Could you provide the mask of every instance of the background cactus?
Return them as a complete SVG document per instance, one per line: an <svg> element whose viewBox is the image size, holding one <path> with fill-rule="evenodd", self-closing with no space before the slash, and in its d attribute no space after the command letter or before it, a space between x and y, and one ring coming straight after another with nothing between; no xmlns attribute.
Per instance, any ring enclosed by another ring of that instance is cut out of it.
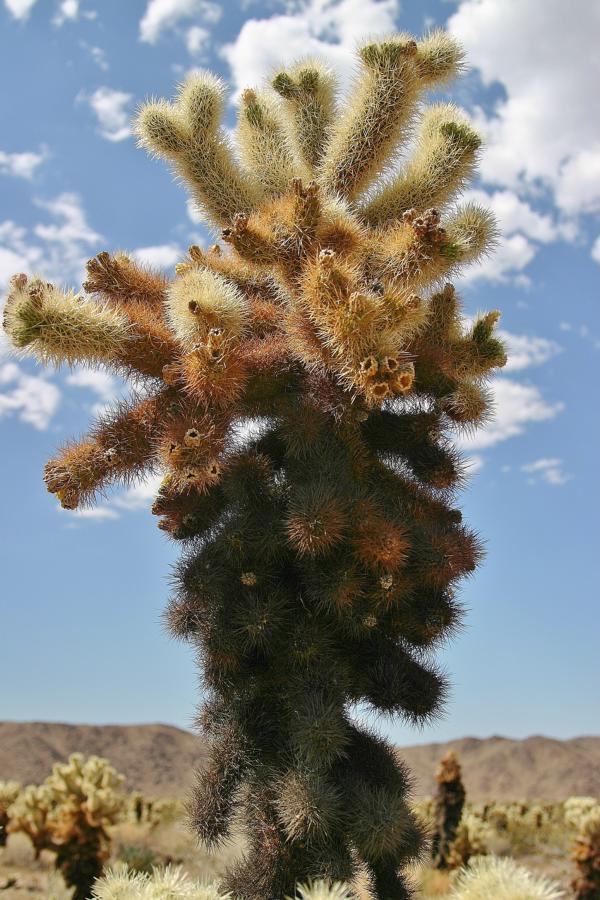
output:
<svg viewBox="0 0 600 900"><path fill-rule="evenodd" d="M124 778L111 767L106 760L95 756L86 757L77 753L71 755L68 762L55 764L51 774L41 786L29 786L22 791L9 810L9 832L23 832L29 836L38 856L42 849L50 849L56 853L55 867L61 872L66 884L74 888L73 900L87 900L94 882L99 876L110 851L110 837L108 828L120 820L125 810L126 797L120 790Z"/></svg>
<svg viewBox="0 0 600 900"><path fill-rule="evenodd" d="M465 791L462 781L460 764L456 753L451 750L441 761L436 778L438 785L437 794L435 800L435 827L432 843L432 857L434 866L441 869L448 868L455 864L451 859L453 842L455 841L465 802ZM459 865L463 862L467 862L470 853L464 845L463 851L459 851ZM468 835L466 828L463 837L463 846Z"/></svg>
<svg viewBox="0 0 600 900"><path fill-rule="evenodd" d="M18 796L22 786L17 781L0 781L0 847L6 845L7 827L9 821L8 808L14 803Z"/></svg>
<svg viewBox="0 0 600 900"><path fill-rule="evenodd" d="M421 852L422 830L408 806L409 778L388 742L352 720L351 709L357 702L416 724L436 715L446 695L446 681L431 659L431 651L453 633L462 616L454 586L476 568L482 549L453 502L465 474L451 440L453 429L473 429L488 415L486 379L507 357L494 333L497 311L463 324L459 297L446 279L490 249L496 232L491 214L473 205L455 207L456 195L476 162L478 140L451 106L422 111L421 99L460 70L462 51L447 35L438 31L419 42L403 34L360 47L360 70L345 106L335 105L335 76L318 63L308 62L276 74L270 90L245 92L239 116L240 166L220 124L225 86L209 73L190 75L172 102L149 102L138 111L137 130L141 144L169 161L225 244L206 250L193 246L172 281L139 267L125 255L101 254L89 263L84 296L65 294L38 278L14 277L5 312L5 329L19 350L53 362L89 362L134 377L139 392L47 464L45 483L67 509L85 505L102 489L159 467L167 473L153 508L163 529L186 544L167 618L171 632L195 645L202 663L206 701L199 721L212 748L190 809L201 840L211 848L227 838L234 814L241 806L249 837L249 852L226 876L223 887L241 900L278 900L312 877L350 881L360 863L368 874L374 896L388 900L409 896L400 869ZM396 179L387 169L416 124L419 129L416 154Z"/></svg>
<svg viewBox="0 0 600 900"><path fill-rule="evenodd" d="M600 804L596 803L592 807L585 810L579 818L577 833L573 846L572 855L576 865L576 873L572 882L572 886L576 900L596 900L600 895ZM569 812L573 816L573 807Z"/></svg>
<svg viewBox="0 0 600 900"><path fill-rule="evenodd" d="M556 883L548 879L536 876L510 859L490 856L475 858L470 865L458 874L451 896L452 900L506 900L560 900L566 896Z"/></svg>

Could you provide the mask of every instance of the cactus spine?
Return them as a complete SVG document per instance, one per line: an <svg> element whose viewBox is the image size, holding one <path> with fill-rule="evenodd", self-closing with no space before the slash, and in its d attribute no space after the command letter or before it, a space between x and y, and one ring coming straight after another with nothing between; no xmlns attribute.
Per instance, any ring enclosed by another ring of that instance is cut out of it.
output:
<svg viewBox="0 0 600 900"><path fill-rule="evenodd" d="M234 813L242 812L249 835L249 852L227 874L221 888L240 900L280 900L313 879L349 882L361 865L370 877L372 896L392 900L409 896L401 869L422 851L422 830L409 808L409 777L386 740L352 720L352 705L361 701L381 713L417 724L437 714L447 688L430 652L453 632L462 616L454 586L477 566L482 549L452 500L463 474L450 434L484 422L488 406L485 380L506 356L493 331L499 314L490 312L465 329L458 295L446 279L490 248L496 231L490 214L473 205L443 213L472 169L477 141L449 108L424 115L423 138L399 182L376 183L410 132L422 94L457 73L462 51L438 31L421 41L402 35L362 46L360 79L345 107L336 104L333 74L312 60L275 75L275 92L245 93L238 132L240 167L219 127L224 86L210 74L190 75L172 102L151 102L140 109L136 126L142 146L169 160L223 240L209 251L193 246L169 283L120 254L90 260L85 298L63 297L20 274L13 280L5 327L19 350L66 363L82 358L134 376L146 388L95 425L88 437L63 449L46 467L47 487L70 509L92 501L96 491L158 466L166 474L153 508L162 528L185 546L167 616L171 632L194 645L202 662L206 700L198 721L211 745L211 761L199 780L190 814L201 840L211 848L227 838ZM261 423L244 436L243 422ZM111 340L96 340L103 328ZM40 333L39 320L53 323Z"/></svg>

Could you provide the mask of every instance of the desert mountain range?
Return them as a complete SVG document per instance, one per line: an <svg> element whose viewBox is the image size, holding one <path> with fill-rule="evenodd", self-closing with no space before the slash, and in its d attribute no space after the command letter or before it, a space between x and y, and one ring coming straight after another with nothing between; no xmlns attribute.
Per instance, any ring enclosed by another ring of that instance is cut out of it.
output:
<svg viewBox="0 0 600 900"><path fill-rule="evenodd" d="M39 783L48 775L54 762L65 760L74 751L106 756L117 770L126 775L126 788L152 795L186 795L193 780L193 772L205 759L206 752L202 740L188 731L162 724L132 725L88 725L30 722L0 722L0 780L15 779L23 783ZM434 743L398 748L399 756L406 761L415 778L415 796L425 796L433 793L435 772L438 761L447 750L455 749L460 757L468 798L475 802L491 799L502 801L517 799L560 800L573 795L600 795L600 737L581 737L568 740L560 740L539 736L516 740L496 736L484 739L465 738L445 743Z"/></svg>

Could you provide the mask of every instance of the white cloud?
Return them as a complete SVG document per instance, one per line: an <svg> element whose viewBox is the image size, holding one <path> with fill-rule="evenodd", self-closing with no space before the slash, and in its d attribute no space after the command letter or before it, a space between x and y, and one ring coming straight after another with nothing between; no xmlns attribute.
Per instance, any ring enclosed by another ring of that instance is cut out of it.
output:
<svg viewBox="0 0 600 900"><path fill-rule="evenodd" d="M196 56L204 52L207 48L210 38L210 32L206 29L200 26L193 26L188 29L185 36L186 45L189 55Z"/></svg>
<svg viewBox="0 0 600 900"><path fill-rule="evenodd" d="M149 0L144 14L140 22L140 40L155 45L163 31L173 29L183 20L198 17L209 23L215 23L220 17L222 11L219 4L205 0Z"/></svg>
<svg viewBox="0 0 600 900"><path fill-rule="evenodd" d="M89 247L98 243L102 237L89 226L79 195L64 192L51 200L35 200L35 205L45 210L54 221L50 223L38 223L30 231L11 220L0 221L0 289L6 287L11 276L18 272L38 272L51 280L81 282L84 276L85 262L89 255Z"/></svg>
<svg viewBox="0 0 600 900"><path fill-rule="evenodd" d="M530 424L554 419L564 408L564 404L559 402L551 404L545 400L536 386L522 383L506 378L497 378L491 385L494 413L493 420L476 433L460 436L457 442L462 448L471 451L487 449L510 438L520 436Z"/></svg>
<svg viewBox="0 0 600 900"><path fill-rule="evenodd" d="M17 415L20 420L40 430L46 430L60 403L60 391L57 386L49 381L43 376L34 376L27 374L16 364L11 361L0 365L0 417L12 415Z"/></svg>
<svg viewBox="0 0 600 900"><path fill-rule="evenodd" d="M142 264L158 268L171 268L183 255L181 250L177 245L171 244L165 244L138 248L131 253L136 261Z"/></svg>
<svg viewBox="0 0 600 900"><path fill-rule="evenodd" d="M98 402L93 404L91 408L92 415L98 416L107 411L120 392L120 384L118 379L106 371L77 367L71 371L65 380L67 385L89 390L97 396Z"/></svg>
<svg viewBox="0 0 600 900"><path fill-rule="evenodd" d="M98 506L73 510L65 510L60 506L57 508L62 512L66 512L71 517L75 519L96 520L114 520L120 517L117 511L105 505Z"/></svg>
<svg viewBox="0 0 600 900"><path fill-rule="evenodd" d="M349 82L355 63L352 50L367 35L375 35L396 30L395 18L399 10L398 0L340 0L335 4L325 0L306 0L290 6L288 13L264 18L252 18L245 21L235 41L222 47L221 52L231 68L232 81L237 93L245 87L258 84L278 66L296 58L315 55L323 58L337 70L345 84Z"/></svg>
<svg viewBox="0 0 600 900"><path fill-rule="evenodd" d="M599 263L600 263L600 236L598 236L594 243L592 247L591 253L592 259Z"/></svg>
<svg viewBox="0 0 600 900"><path fill-rule="evenodd" d="M13 17L19 20L26 20L37 0L4 0L4 4L7 10L11 13Z"/></svg>
<svg viewBox="0 0 600 900"><path fill-rule="evenodd" d="M549 339L527 335L518 335L500 329L497 336L507 344L508 354L508 361L503 371L518 371L534 365L541 365L563 351L560 345Z"/></svg>
<svg viewBox="0 0 600 900"><path fill-rule="evenodd" d="M490 209L494 213L503 236L519 233L542 243L547 243L562 239L572 240L575 236L573 223L556 223L551 215L539 213L527 202L519 197L514 191L507 189L497 191L490 193L480 189L472 189L464 192L464 200L477 203Z"/></svg>
<svg viewBox="0 0 600 900"><path fill-rule="evenodd" d="M32 152L10 153L0 150L0 174L23 178L31 180L37 168L43 163L47 156L46 148L42 148L41 152L37 153Z"/></svg>
<svg viewBox="0 0 600 900"><path fill-rule="evenodd" d="M34 227L34 232L37 236L45 241L60 245L70 246L75 243L94 244L100 240L101 236L88 225L80 197L73 193L65 192L48 201L38 199L35 204L48 211L53 218L61 220L58 224L54 223L49 225L39 224Z"/></svg>
<svg viewBox="0 0 600 900"><path fill-rule="evenodd" d="M96 116L99 126L99 133L106 139L113 142L118 142L128 138L131 134L130 113L127 108L133 99L133 94L103 86L98 88L90 95L80 94L77 100L86 100Z"/></svg>
<svg viewBox="0 0 600 900"><path fill-rule="evenodd" d="M79 45L84 51L88 53L92 60L102 71L106 71L110 68L106 57L106 53L104 49L90 44L84 40L80 40Z"/></svg>
<svg viewBox="0 0 600 900"><path fill-rule="evenodd" d="M465 46L470 63L478 68L485 84L501 83L506 93L485 123L487 147L480 164L484 181L514 187L521 183L533 189L540 181L552 190L557 207L567 213L596 209L600 203L600 144L597 125L600 118L600 55L597 51L597 37L600 26L600 4L595 0L578 0L567 10L563 0L463 0L448 22L449 31Z"/></svg>
<svg viewBox="0 0 600 900"><path fill-rule="evenodd" d="M493 283L500 283L510 281L522 286L528 286L529 278L522 272L536 255L536 246L522 234L516 234L500 239L498 245L490 255L485 256L482 260L460 273L460 280L465 284L471 284L478 281L489 281Z"/></svg>
<svg viewBox="0 0 600 900"><path fill-rule="evenodd" d="M58 27L62 26L66 21L77 21L79 14L79 0L62 0L59 4L57 12L52 21L53 24Z"/></svg>
<svg viewBox="0 0 600 900"><path fill-rule="evenodd" d="M573 477L564 472L563 467L563 461L558 458L541 458L532 463L526 464L521 467L522 471L534 476L538 476L552 486L563 486ZM535 477L530 479L531 483L535 483Z"/></svg>
<svg viewBox="0 0 600 900"><path fill-rule="evenodd" d="M134 510L150 506L151 502L155 499L164 476L160 473L146 476L143 480L125 490L124 492L115 496L113 500L114 505L122 509L129 510Z"/></svg>
<svg viewBox="0 0 600 900"><path fill-rule="evenodd" d="M201 212L196 204L192 198L188 198L186 202L186 208L189 219L195 224L199 224L205 222L206 218Z"/></svg>

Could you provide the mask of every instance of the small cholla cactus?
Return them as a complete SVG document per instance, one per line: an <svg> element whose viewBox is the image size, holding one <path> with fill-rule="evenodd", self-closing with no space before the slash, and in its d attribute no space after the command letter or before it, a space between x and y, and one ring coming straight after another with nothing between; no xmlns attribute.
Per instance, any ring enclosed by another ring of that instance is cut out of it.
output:
<svg viewBox="0 0 600 900"><path fill-rule="evenodd" d="M7 832L7 828L9 821L8 809L16 800L21 790L21 784L15 781L0 781L0 847L6 845Z"/></svg>
<svg viewBox="0 0 600 900"><path fill-rule="evenodd" d="M35 857L38 858L42 850L53 847L51 815L55 807L55 799L53 790L46 783L39 786L31 785L24 787L8 810L9 824L7 829L9 833L21 832L27 835L33 845Z"/></svg>
<svg viewBox="0 0 600 900"><path fill-rule="evenodd" d="M432 844L432 855L433 863L436 868L443 869L450 867L452 847L461 818L465 801L465 791L461 777L461 770L457 755L454 751L450 751L441 761L436 778L438 785L437 794L435 800L435 823Z"/></svg>
<svg viewBox="0 0 600 900"><path fill-rule="evenodd" d="M46 485L68 510L84 506L109 485L127 482L155 468L166 473L153 509L166 533L187 544L167 618L172 633L191 642L202 661L206 702L199 720L210 745L210 760L200 779L190 813L198 835L209 848L226 839L239 805L249 833L249 853L226 874L223 887L240 900L280 900L310 878L350 881L360 865L367 872L374 897L395 900L408 896L401 869L420 854L423 830L409 808L409 776L388 743L350 717L355 703L416 724L433 717L443 704L447 685L430 652L453 633L462 616L455 585L476 568L482 549L452 499L464 474L451 434L484 423L490 404L485 381L507 358L494 330L500 314L492 310L466 325L450 278L491 248L496 228L487 210L454 202L475 167L480 140L458 109L448 104L422 105L427 91L436 90L461 70L462 51L450 37L438 31L419 41L403 34L361 45L359 70L345 105L338 102L335 75L318 61L307 60L275 73L271 87L243 92L235 153L222 126L225 85L207 72L188 76L173 102L148 102L139 111L136 129L142 146L168 161L222 241L208 250L192 246L171 280L138 266L128 255L102 253L89 262L85 293L74 295L21 273L12 280L4 324L14 347L45 362L99 365L134 379L139 393L96 423L88 437L66 446L46 467ZM415 129L414 155L394 174L389 166Z"/></svg>
<svg viewBox="0 0 600 900"><path fill-rule="evenodd" d="M118 774L105 759L94 756L87 758L77 753L71 755L67 763L55 765L51 774L40 787L30 786L24 789L9 810L10 822L9 831L20 831L29 835L38 856L41 849L52 849L56 854L56 867L61 873L66 884L74 888L73 900L87 900L94 881L101 873L110 851L110 837L108 829L122 818L126 805L126 797L120 790L124 777Z"/></svg>
<svg viewBox="0 0 600 900"><path fill-rule="evenodd" d="M192 879L180 869L169 866L164 869L155 869L151 875L129 871L126 867L120 866L110 870L95 883L92 894L93 900L228 900L231 895L221 893L216 884L206 884Z"/></svg>
<svg viewBox="0 0 600 900"><path fill-rule="evenodd" d="M566 896L557 884L548 879L532 875L529 871L509 858L490 857L475 858L468 867L459 873L450 896L452 900L560 900Z"/></svg>
<svg viewBox="0 0 600 900"><path fill-rule="evenodd" d="M454 837L449 847L445 866L438 866L438 868L445 868L456 869L466 865L473 856L484 856L490 853L490 846L493 842L495 835L493 828L479 816L464 809L456 829Z"/></svg>
<svg viewBox="0 0 600 900"><path fill-rule="evenodd" d="M574 843L572 855L576 865L576 873L571 884L576 900L598 900L600 896L600 804L596 804L581 816L578 827L578 833Z"/></svg>
<svg viewBox="0 0 600 900"><path fill-rule="evenodd" d="M321 880L307 885L299 885L297 889L299 900L352 900L354 895L349 890L348 886L340 882L326 882Z"/></svg>

